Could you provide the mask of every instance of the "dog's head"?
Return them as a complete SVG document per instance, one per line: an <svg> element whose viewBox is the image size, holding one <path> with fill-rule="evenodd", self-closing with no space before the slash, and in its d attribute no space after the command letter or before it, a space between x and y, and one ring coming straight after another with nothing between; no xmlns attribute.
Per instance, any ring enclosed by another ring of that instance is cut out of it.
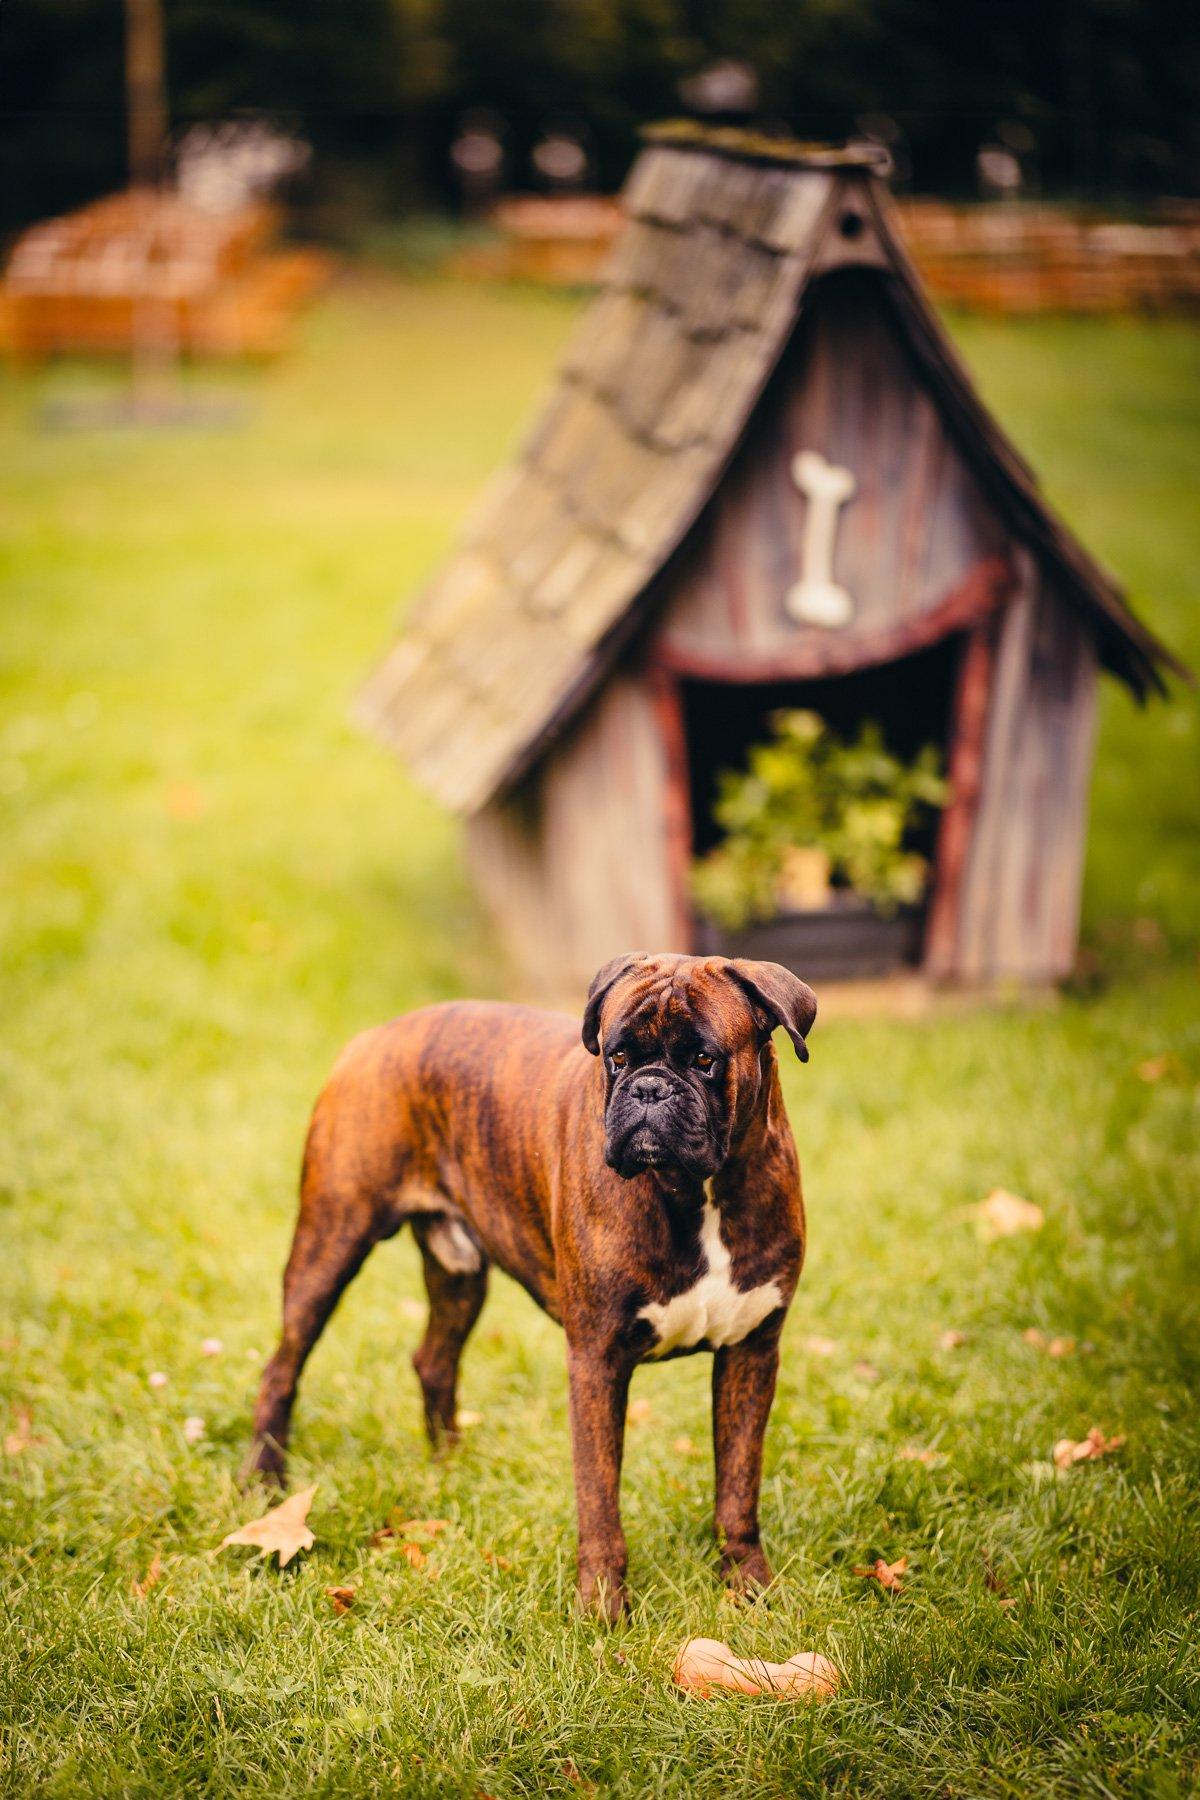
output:
<svg viewBox="0 0 1200 1800"><path fill-rule="evenodd" d="M614 959L599 970L590 987L583 1023L583 1043L592 1054L602 1057L605 1071L605 1161L625 1179L649 1169L679 1170L699 1180L717 1173L761 1102L765 1078L763 1051L777 1026L785 1028L801 1060L808 1060L806 1038L817 1013L813 990L780 964L732 959L634 953Z"/></svg>

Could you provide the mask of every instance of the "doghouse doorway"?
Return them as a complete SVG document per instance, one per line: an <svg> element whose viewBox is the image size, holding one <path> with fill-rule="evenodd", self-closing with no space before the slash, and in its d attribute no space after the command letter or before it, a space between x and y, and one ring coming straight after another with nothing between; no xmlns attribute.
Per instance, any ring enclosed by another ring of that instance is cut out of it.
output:
<svg viewBox="0 0 1200 1800"><path fill-rule="evenodd" d="M819 714L839 737L852 738L868 719L879 723L888 748L908 762L928 743L940 749L943 769L949 768L954 703L963 651L963 638L958 634L912 656L831 678L753 682L685 678L679 685L686 754L692 854L702 855L720 842L721 832L712 815L722 770L745 768L749 748L769 737L771 714L783 708L807 708ZM886 915L843 892L827 910L785 914L733 933L701 917L695 921L698 949L777 960L822 979L847 979L879 975L921 964L925 919L936 875L935 855L938 820L929 818L906 842L930 862L930 883L923 901Z"/></svg>

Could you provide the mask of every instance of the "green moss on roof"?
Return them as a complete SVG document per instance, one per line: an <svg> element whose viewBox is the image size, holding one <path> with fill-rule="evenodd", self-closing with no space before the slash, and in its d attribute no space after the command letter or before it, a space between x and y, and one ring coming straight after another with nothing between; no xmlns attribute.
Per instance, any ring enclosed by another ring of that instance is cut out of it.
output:
<svg viewBox="0 0 1200 1800"><path fill-rule="evenodd" d="M702 150L715 155L746 161L818 169L866 169L883 173L889 160L884 147L862 143L841 146L776 137L739 128L706 126L691 120L681 119L657 123L644 128L641 135L645 142L659 146Z"/></svg>

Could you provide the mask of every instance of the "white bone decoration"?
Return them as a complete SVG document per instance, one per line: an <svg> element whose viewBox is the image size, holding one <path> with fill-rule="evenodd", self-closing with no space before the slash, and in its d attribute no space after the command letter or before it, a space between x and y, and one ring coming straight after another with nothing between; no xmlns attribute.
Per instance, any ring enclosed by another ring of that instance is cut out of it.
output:
<svg viewBox="0 0 1200 1800"><path fill-rule="evenodd" d="M800 622L832 628L845 625L852 618L854 607L851 595L833 580L834 549L841 507L855 494L857 484L851 470L827 462L819 452L803 451L793 459L791 475L807 500L800 579L788 590L785 603L788 613Z"/></svg>

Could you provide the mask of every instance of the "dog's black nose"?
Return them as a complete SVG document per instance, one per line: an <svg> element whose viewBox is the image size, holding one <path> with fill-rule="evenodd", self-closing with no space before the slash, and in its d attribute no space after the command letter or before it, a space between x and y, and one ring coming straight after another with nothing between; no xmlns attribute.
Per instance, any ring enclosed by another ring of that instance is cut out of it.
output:
<svg viewBox="0 0 1200 1800"><path fill-rule="evenodd" d="M631 1098L648 1106L657 1104L667 1099L672 1091L671 1085L664 1077L651 1073L642 1073L634 1077L629 1090Z"/></svg>

